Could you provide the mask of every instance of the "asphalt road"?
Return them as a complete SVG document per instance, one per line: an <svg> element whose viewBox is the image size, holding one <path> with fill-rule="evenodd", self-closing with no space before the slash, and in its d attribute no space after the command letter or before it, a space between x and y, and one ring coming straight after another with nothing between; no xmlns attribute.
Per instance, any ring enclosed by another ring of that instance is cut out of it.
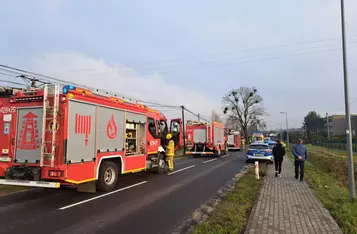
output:
<svg viewBox="0 0 357 234"><path fill-rule="evenodd" d="M66 234L85 233L98 233L102 234L121 233L139 233L152 234L169 233L204 202L215 194L220 187L242 169L245 164L245 158L242 152L232 152L227 156L217 159L208 157L204 158L190 158L180 159L175 162L175 172L168 175L159 175L151 173L138 173L121 177L117 191L109 193L94 194L78 193L74 189L46 190L37 192L27 196L4 201L0 201L0 233L62 233Z"/></svg>

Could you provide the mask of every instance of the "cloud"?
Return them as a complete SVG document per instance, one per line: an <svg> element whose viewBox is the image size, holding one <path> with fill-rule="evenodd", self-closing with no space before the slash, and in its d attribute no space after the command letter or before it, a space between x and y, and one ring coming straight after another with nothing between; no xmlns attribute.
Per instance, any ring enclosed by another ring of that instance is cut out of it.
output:
<svg viewBox="0 0 357 234"><path fill-rule="evenodd" d="M207 93L197 91L194 87L189 88L168 83L165 78L157 74L149 75L140 75L133 69L129 67L118 67L103 59L93 58L77 52L61 52L59 53L49 53L32 59L31 67L30 69L47 75L87 86L106 90L136 98L142 100L158 103L177 106L183 105L190 110L203 116L209 118L213 110L220 110L219 102L210 100ZM176 118L181 116L180 108L175 109L164 107L157 108L162 111L168 118ZM187 113L187 118L197 118Z"/></svg>

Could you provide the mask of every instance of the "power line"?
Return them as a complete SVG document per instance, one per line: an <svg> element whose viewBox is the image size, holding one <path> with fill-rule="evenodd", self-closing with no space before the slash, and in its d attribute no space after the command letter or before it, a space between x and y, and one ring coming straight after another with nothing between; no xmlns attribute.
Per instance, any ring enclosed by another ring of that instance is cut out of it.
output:
<svg viewBox="0 0 357 234"><path fill-rule="evenodd" d="M15 77L12 75L0 72L0 75L12 77ZM0 70L1 70L1 69L0 68Z"/></svg>
<svg viewBox="0 0 357 234"><path fill-rule="evenodd" d="M89 89L93 89L94 88L83 85L79 84L69 81L57 78L46 75L44 75L37 73L9 66L2 64L0 64L0 68L3 72L4 71L15 73L19 75L23 75L23 73L28 74L39 77L40 78L44 80L51 81L56 81L60 83L61 84L71 84L77 86L78 86ZM159 106L173 108L180 108L179 106L175 106L171 105L157 103L155 102L140 100L136 99L140 102L157 105ZM6 74L4 75L8 75L10 74ZM137 98L133 98L131 99L135 99Z"/></svg>
<svg viewBox="0 0 357 234"><path fill-rule="evenodd" d="M332 51L336 50L340 50L340 47L334 49L334 48L323 50L316 50L305 53L294 53L297 52L304 51L314 49L319 49L327 47L332 47L335 45L320 45L318 46L302 48L298 48L286 51L280 52L267 53L251 55L247 55L236 57L207 61L195 64L186 64L175 66L168 67L166 70L154 69L135 69L136 72L146 72L164 74L176 71L182 68L191 68L188 70L195 70L205 68L211 68L229 65L249 63L258 61L267 60L271 60L289 57L307 55L317 53ZM88 70L98 71L98 69L90 69ZM349 43L356 43L357 41L353 41ZM262 56L269 56L267 57L258 58ZM279 55L277 56L270 57L273 55ZM249 58L253 59L247 60ZM82 70L85 71L87 70Z"/></svg>
<svg viewBox="0 0 357 234"><path fill-rule="evenodd" d="M19 76L19 75L23 76L22 72L23 73L34 75L43 79L42 77L48 78L49 80L53 80L57 81L61 83L64 83L76 85L83 87L85 87L85 86L73 83L72 82L41 74L16 68L9 66L1 64L0 65L0 70L8 72L13 74L0 73L2 75L9 76L15 78ZM146 101L141 100L141 102L158 107L171 108L170 110L160 110L163 111L177 111L182 107L178 106L162 104L156 102ZM202 115L199 115L191 111L186 108L183 109L187 111L187 112L208 122L210 122L208 120L202 117ZM19 85L25 86L27 85L11 81L5 80L0 80L0 82L5 82L14 84ZM18 75L18 76L14 76L17 75Z"/></svg>
<svg viewBox="0 0 357 234"><path fill-rule="evenodd" d="M162 104L154 102L147 101L141 100L139 100L139 101L149 105L152 106L162 107L175 108L179 109L180 107L181 106L176 106L172 105Z"/></svg>
<svg viewBox="0 0 357 234"><path fill-rule="evenodd" d="M197 58L211 56L231 55L236 53L238 52L225 52L221 53L210 53L205 55L197 56L183 57L175 59L156 61L145 62L134 65L135 64L118 65L114 67L120 68L124 68L129 67L134 68L141 65L146 64L158 64L174 62L185 60L196 60ZM340 40L340 38L337 37L333 38L315 40L301 41L303 42L285 44L272 46L264 47L239 50L238 53L243 52L251 52L265 50L277 48L281 48L288 47L294 45L315 44L313 43L325 42L335 40ZM72 70L69 72L73 72L92 71L97 69L89 68L87 69L82 69ZM353 38L357 36L357 35L352 35Z"/></svg>
<svg viewBox="0 0 357 234"><path fill-rule="evenodd" d="M317 53L325 52L334 51L340 50L340 48L331 49L333 48L330 49L322 50L317 50L304 53L286 53L280 56L266 57L248 60L239 60L236 62L234 61L238 59L236 59L224 60L212 62L204 63L200 65L209 65L206 67L202 67L205 68L211 68L229 65L234 65L248 63L259 61L268 60L273 60L283 58L299 56L312 54ZM163 74L172 72L178 70L176 69L163 71L157 71L158 73ZM304 51L312 48L305 48L303 49L298 49L292 50L289 52L297 52ZM258 55L259 56L264 56L278 54L276 53L270 53L266 54ZM200 69L200 67L192 68L188 70L195 70ZM190 66L184 65L183 66L176 67L179 68L188 67ZM313 47L316 48L322 48L327 46L320 46L318 47ZM250 57L241 57L241 59L245 59Z"/></svg>
<svg viewBox="0 0 357 234"><path fill-rule="evenodd" d="M0 79L0 82L12 84L16 85L27 86L24 84L20 83L11 81L5 80Z"/></svg>
<svg viewBox="0 0 357 234"><path fill-rule="evenodd" d="M357 99L355 99L349 104L352 104L356 102L357 100ZM339 110L340 111L342 111L346 109L344 107Z"/></svg>
<svg viewBox="0 0 357 234"><path fill-rule="evenodd" d="M197 114L192 111L191 111L188 109L184 107L183 106L184 110L185 110L189 113L197 117L206 121L206 122L210 122L210 121L206 119L201 117L201 115Z"/></svg>

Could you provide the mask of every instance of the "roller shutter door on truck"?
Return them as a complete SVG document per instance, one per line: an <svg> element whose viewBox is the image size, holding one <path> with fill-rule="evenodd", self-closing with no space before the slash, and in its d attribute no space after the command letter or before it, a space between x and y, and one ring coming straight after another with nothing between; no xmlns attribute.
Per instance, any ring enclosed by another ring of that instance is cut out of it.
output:
<svg viewBox="0 0 357 234"><path fill-rule="evenodd" d="M205 143L206 141L206 129L194 129L193 132L193 138L195 143L200 143L198 142Z"/></svg>
<svg viewBox="0 0 357 234"><path fill-rule="evenodd" d="M230 145L234 145L235 144L234 139L234 135L229 135L228 138L228 144Z"/></svg>
<svg viewBox="0 0 357 234"><path fill-rule="evenodd" d="M214 143L216 146L219 142L223 143L224 141L224 129L218 128L219 127L214 127Z"/></svg>

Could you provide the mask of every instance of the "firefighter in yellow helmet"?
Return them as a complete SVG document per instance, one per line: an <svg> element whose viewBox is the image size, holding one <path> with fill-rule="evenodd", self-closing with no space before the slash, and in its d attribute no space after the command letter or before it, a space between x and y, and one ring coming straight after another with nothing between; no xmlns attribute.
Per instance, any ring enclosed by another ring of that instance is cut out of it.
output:
<svg viewBox="0 0 357 234"><path fill-rule="evenodd" d="M168 140L168 144L166 148L166 155L169 168L169 171L173 171L174 167L173 163L174 159L174 152L175 144L173 140L172 141L172 136L170 133L166 135L166 139Z"/></svg>

